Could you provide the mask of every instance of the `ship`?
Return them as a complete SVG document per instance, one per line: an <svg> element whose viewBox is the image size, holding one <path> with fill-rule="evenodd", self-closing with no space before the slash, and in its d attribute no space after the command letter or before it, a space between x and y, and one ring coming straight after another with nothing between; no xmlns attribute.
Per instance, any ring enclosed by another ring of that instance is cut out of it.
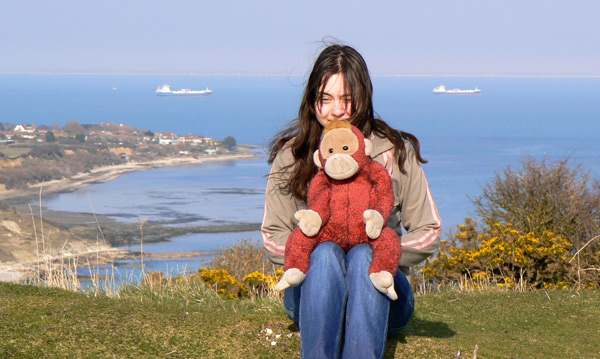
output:
<svg viewBox="0 0 600 359"><path fill-rule="evenodd" d="M443 84L433 89L433 93L437 95L480 95L482 91L476 85L475 89L465 89L467 90L460 89L456 89L446 90L446 88Z"/></svg>
<svg viewBox="0 0 600 359"><path fill-rule="evenodd" d="M157 95L162 96L211 96L213 92L208 87L204 90L194 90L188 89L172 90L169 84L165 84L156 89Z"/></svg>

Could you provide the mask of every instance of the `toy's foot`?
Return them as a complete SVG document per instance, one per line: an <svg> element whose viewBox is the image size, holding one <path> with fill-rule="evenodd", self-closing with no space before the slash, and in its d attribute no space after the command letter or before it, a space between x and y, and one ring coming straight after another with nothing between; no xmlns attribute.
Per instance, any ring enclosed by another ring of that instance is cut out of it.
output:
<svg viewBox="0 0 600 359"><path fill-rule="evenodd" d="M386 271L381 271L379 272L370 274L369 276L371 281L376 289L382 293L388 296L391 300L395 300L398 298L397 294L394 289L394 279L391 273Z"/></svg>
<svg viewBox="0 0 600 359"><path fill-rule="evenodd" d="M297 286L302 283L306 275L306 274L301 271L297 268L290 268L284 273L280 281L276 285L273 289L276 291L280 291L284 290L288 288Z"/></svg>

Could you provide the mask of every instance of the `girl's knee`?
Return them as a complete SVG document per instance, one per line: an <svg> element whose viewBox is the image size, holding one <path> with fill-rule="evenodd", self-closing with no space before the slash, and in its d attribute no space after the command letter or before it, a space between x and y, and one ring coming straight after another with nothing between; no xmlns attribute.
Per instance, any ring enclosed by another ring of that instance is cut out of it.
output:
<svg viewBox="0 0 600 359"><path fill-rule="evenodd" d="M310 268L302 285L304 291L306 287L312 288L316 286L317 290L324 290L325 287L332 286L345 282L346 268L346 260L345 253L339 245L329 242L325 242L318 245L314 250L310 257Z"/></svg>
<svg viewBox="0 0 600 359"><path fill-rule="evenodd" d="M370 265L373 257L373 253L372 248L369 244L364 243L354 247L349 250L347 254L348 262L357 263L362 263L368 265Z"/></svg>
<svg viewBox="0 0 600 359"><path fill-rule="evenodd" d="M317 245L313 251L310 257L311 262L311 266L317 263L323 263L325 264L334 262L335 263L343 263L345 260L345 254L342 248L338 245L332 242L324 242Z"/></svg>

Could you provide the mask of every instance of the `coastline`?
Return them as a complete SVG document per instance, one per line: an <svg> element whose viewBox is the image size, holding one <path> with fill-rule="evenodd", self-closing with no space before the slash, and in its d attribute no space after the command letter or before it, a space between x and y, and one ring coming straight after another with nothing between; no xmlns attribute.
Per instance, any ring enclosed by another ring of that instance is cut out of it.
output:
<svg viewBox="0 0 600 359"><path fill-rule="evenodd" d="M93 170L88 173L81 173L71 177L32 185L26 189L0 191L0 201L7 200L22 199L39 196L40 194L59 193L71 192L93 184L107 182L127 173L161 167L183 165L195 165L210 162L258 159L262 157L250 152L244 152L228 155L218 155L198 158L182 157L173 157L150 161L138 162L130 162L118 165L101 167ZM27 279L30 266L37 261L31 262L20 262L0 263L0 281L19 282ZM104 258L103 262L129 257L133 254L113 247L105 247L100 250ZM84 247L80 251L67 253L69 257L83 257L93 254L98 254L98 248L90 248ZM68 218L76 218L69 214Z"/></svg>
<svg viewBox="0 0 600 359"><path fill-rule="evenodd" d="M208 162L227 161L257 159L261 156L248 152L226 155L217 155L198 158L184 157L170 157L157 160L140 162L130 162L123 164L99 167L87 173L81 173L71 177L36 184L32 185L25 189L4 190L0 191L0 201L5 200L26 197L36 196L42 193L56 193L71 192L88 186L93 184L106 182L115 179L124 174L131 172L144 170L161 167L181 165L194 165Z"/></svg>

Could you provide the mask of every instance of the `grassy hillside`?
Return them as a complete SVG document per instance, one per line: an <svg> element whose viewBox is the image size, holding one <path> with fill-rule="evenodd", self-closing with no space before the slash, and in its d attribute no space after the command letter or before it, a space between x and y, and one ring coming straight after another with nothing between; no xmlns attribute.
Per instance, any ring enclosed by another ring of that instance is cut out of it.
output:
<svg viewBox="0 0 600 359"><path fill-rule="evenodd" d="M34 261L44 257L50 257L61 253L65 254L72 253L83 253L100 249L107 249L104 245L98 246L95 240L90 240L71 233L54 224L45 221L41 223L39 217L35 217L30 214L16 210L0 202L0 265L12 265ZM39 211L39 208L32 207L31 211ZM90 236L86 238L96 238Z"/></svg>
<svg viewBox="0 0 600 359"><path fill-rule="evenodd" d="M201 284L187 281L182 285L156 285L152 287L129 287L120 293L120 299L90 296L57 289L0 283L0 357L15 358L35 357L162 358L300 358L298 327L287 318L279 301L273 299L229 301L220 298ZM483 292L469 292L449 291L417 297L416 315L403 333L389 340L385 358L455 358L460 349L462 358L472 358L476 347L478 358L600 358L600 295L593 291L512 292L491 289Z"/></svg>

